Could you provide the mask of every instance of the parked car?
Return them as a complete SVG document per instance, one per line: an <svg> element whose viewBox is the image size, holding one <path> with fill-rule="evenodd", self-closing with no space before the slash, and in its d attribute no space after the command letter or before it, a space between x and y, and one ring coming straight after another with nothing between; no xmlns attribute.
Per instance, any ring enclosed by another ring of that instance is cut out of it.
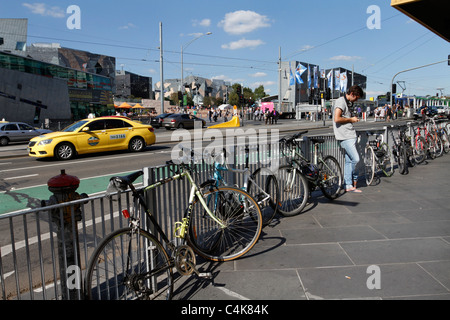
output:
<svg viewBox="0 0 450 320"><path fill-rule="evenodd" d="M35 128L28 124L21 122L0 122L0 146L5 146L12 142L29 142L29 140L37 136L48 133L52 132L51 130L41 129Z"/></svg>
<svg viewBox="0 0 450 320"><path fill-rule="evenodd" d="M164 126L167 130L181 128L194 128L196 122L197 123L201 123L201 127L205 127L206 125L206 121L195 116L187 114L171 114L171 115L163 119L162 126Z"/></svg>
<svg viewBox="0 0 450 320"><path fill-rule="evenodd" d="M152 118L151 119L150 123L154 128L158 128L162 126L162 123L163 119L171 115L173 113L164 113Z"/></svg>
<svg viewBox="0 0 450 320"><path fill-rule="evenodd" d="M416 120L422 117L422 110L426 107L426 114L428 117L432 117L438 115L438 110L435 106L420 106L414 114L414 119Z"/></svg>
<svg viewBox="0 0 450 320"><path fill-rule="evenodd" d="M143 150L146 146L154 144L156 139L153 127L132 120L126 117L113 116L90 119L84 119L73 124L59 132L50 133L30 140L28 148L29 156L38 158L51 157L55 157L60 160L67 160L72 159L75 155L128 149L132 152L138 152Z"/></svg>

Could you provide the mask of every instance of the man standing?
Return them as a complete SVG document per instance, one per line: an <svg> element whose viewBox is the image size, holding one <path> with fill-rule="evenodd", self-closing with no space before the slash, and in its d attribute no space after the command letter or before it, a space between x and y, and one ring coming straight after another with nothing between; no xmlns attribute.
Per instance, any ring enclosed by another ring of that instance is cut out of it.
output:
<svg viewBox="0 0 450 320"><path fill-rule="evenodd" d="M356 146L357 136L353 124L360 120L356 117L352 117L350 108L359 98L363 96L363 91L359 86L355 85L350 87L346 94L335 102L333 117L333 127L336 140L340 141L340 145L345 151L345 155L344 178L346 190L348 192L355 192L359 193L362 191L356 188L357 181L359 176L355 170L356 166L360 159Z"/></svg>

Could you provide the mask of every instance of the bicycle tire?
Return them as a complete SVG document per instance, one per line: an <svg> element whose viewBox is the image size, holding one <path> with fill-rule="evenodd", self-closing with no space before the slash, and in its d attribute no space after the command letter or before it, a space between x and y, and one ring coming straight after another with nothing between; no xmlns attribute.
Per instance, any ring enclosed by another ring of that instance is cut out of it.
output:
<svg viewBox="0 0 450 320"><path fill-rule="evenodd" d="M394 172L393 161L393 156L388 144L384 142L380 145L380 149L382 149L384 153L383 160L384 161L380 164L381 169L386 177L390 177L392 176Z"/></svg>
<svg viewBox="0 0 450 320"><path fill-rule="evenodd" d="M162 245L153 235L142 229L135 232L132 228L128 227L116 231L108 235L95 250L88 263L85 280L85 294L88 300L171 300L173 292L173 266L166 251ZM150 272L145 271L150 264L154 264ZM152 259L147 259L150 253Z"/></svg>
<svg viewBox="0 0 450 320"><path fill-rule="evenodd" d="M415 160L417 164L420 164L424 162L426 158L428 148L427 143L424 137L422 136L417 135L414 140L414 154Z"/></svg>
<svg viewBox="0 0 450 320"><path fill-rule="evenodd" d="M450 143L448 134L447 134L445 129L441 129L441 137L443 144L443 152L447 154L450 150Z"/></svg>
<svg viewBox="0 0 450 320"><path fill-rule="evenodd" d="M440 136L438 135L437 134L435 138L436 152L436 157L439 157L443 155L443 142Z"/></svg>
<svg viewBox="0 0 450 320"><path fill-rule="evenodd" d="M253 172L252 177L253 181L251 180L248 181L247 190L250 195L257 201L260 206L261 211L262 215L263 227L269 224L273 219L278 212L279 204L279 188L278 183L276 177L273 172L266 168L258 168ZM267 196L262 192L262 190L270 196L267 200Z"/></svg>
<svg viewBox="0 0 450 320"><path fill-rule="evenodd" d="M435 159L436 157L436 144L435 139L430 135L432 134L427 133L425 137L425 139L427 143L427 154L430 159Z"/></svg>
<svg viewBox="0 0 450 320"><path fill-rule="evenodd" d="M319 170L319 174L321 175L321 180L319 186L324 196L331 200L336 199L341 191L343 182L342 170L337 160L332 156L327 156L319 162L318 166Z"/></svg>
<svg viewBox="0 0 450 320"><path fill-rule="evenodd" d="M409 173L408 166L408 161L407 156L406 149L405 145L403 141L400 141L399 143L397 155L397 161L399 172L400 174L405 175Z"/></svg>
<svg viewBox="0 0 450 320"><path fill-rule="evenodd" d="M293 216L300 214L306 205L310 192L307 179L304 176L299 169L295 168L289 165L280 166L277 172L277 178L280 188L279 207L278 212L286 217Z"/></svg>
<svg viewBox="0 0 450 320"><path fill-rule="evenodd" d="M194 202L190 219L189 230L187 237L188 242L195 252L204 258L213 261L230 261L238 258L249 252L257 242L261 233L262 227L262 217L260 208L256 201L246 192L238 188L225 186L221 187L211 188L204 193L204 199L208 207L213 213L224 225L224 227L212 219L198 199Z"/></svg>
<svg viewBox="0 0 450 320"><path fill-rule="evenodd" d="M371 146L367 146L365 150L364 165L365 163L365 176L366 184L369 186L373 183L375 171L375 154L373 149Z"/></svg>

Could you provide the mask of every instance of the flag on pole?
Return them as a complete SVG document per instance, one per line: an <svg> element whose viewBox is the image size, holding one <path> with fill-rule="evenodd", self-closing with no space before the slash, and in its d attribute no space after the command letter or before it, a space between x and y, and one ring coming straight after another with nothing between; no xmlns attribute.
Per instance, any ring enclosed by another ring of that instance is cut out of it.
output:
<svg viewBox="0 0 450 320"><path fill-rule="evenodd" d="M341 92L344 92L344 94L347 90L347 83L348 81L347 76L347 72L344 72L340 74L340 88Z"/></svg>
<svg viewBox="0 0 450 320"><path fill-rule="evenodd" d="M296 69L295 76L296 81L298 84L302 84L304 83L302 79L301 78L302 74L306 71L306 67L304 67L300 62Z"/></svg>
<svg viewBox="0 0 450 320"><path fill-rule="evenodd" d="M294 76L292 72L291 66L291 62L289 62L290 74L289 86L291 86L295 84L295 80Z"/></svg>
<svg viewBox="0 0 450 320"><path fill-rule="evenodd" d="M335 86L335 90L340 90L340 70L335 70L335 83L334 81Z"/></svg>
<svg viewBox="0 0 450 320"><path fill-rule="evenodd" d="M333 70L330 70L328 74L327 73L328 86L331 90L333 87Z"/></svg>

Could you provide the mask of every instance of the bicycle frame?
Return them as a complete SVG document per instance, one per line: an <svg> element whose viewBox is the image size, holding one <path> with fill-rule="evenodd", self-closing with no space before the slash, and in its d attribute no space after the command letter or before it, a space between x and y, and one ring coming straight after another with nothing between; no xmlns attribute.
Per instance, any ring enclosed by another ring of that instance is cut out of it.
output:
<svg viewBox="0 0 450 320"><path fill-rule="evenodd" d="M147 191L155 189L167 183L186 177L191 185L190 195L189 196L188 207L183 216L183 222L179 223L182 225L174 232L180 231L176 237L185 239L185 232L188 228L193 207L194 202L196 198L199 200L208 215L223 228L226 226L211 212L206 203L201 192L192 177L189 171L182 169L182 172L173 176L159 181L142 189L142 191ZM163 241L173 250L174 246L160 226L149 209L142 195L142 192L137 191L131 183L130 188L133 193L133 195L137 197L140 204L144 209L147 216L150 220L158 234L162 237Z"/></svg>

